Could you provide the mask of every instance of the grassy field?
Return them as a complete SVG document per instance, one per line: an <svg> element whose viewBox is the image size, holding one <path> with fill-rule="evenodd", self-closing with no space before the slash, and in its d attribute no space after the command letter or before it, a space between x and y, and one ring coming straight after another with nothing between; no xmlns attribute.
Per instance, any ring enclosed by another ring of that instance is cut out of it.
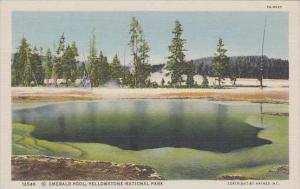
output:
<svg viewBox="0 0 300 189"><path fill-rule="evenodd" d="M184 148L165 148L151 149L136 151L124 150L110 145L95 143L52 142L44 140L40 140L32 137L30 133L34 130L34 126L17 123L13 123L13 155L42 155L64 157L69 157L79 159L109 161L119 163L133 163L152 166L166 179L214 179L229 175L234 176L239 176L247 178L264 179L288 179L288 174L280 171L272 171L276 167L288 164L288 116L263 115L265 128L259 133L259 137L271 140L272 144L251 148L246 148L228 153L221 153L196 150ZM246 121L254 126L259 126L260 117L256 116L250 116Z"/></svg>

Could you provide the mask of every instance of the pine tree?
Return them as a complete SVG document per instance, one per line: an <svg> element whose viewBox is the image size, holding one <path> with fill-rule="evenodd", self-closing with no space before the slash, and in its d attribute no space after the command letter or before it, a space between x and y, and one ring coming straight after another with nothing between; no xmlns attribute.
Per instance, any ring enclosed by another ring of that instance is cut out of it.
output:
<svg viewBox="0 0 300 189"><path fill-rule="evenodd" d="M186 86L190 88L194 86L194 77L196 74L196 70L195 66L192 61L190 62L185 64L185 73L187 77L186 82Z"/></svg>
<svg viewBox="0 0 300 189"><path fill-rule="evenodd" d="M237 79L236 75L232 75L231 74L230 79L232 82L233 86L237 85L236 84L236 81Z"/></svg>
<svg viewBox="0 0 300 189"><path fill-rule="evenodd" d="M57 86L58 72L58 68L59 70L57 62L56 64L53 64L51 77L54 81L55 86Z"/></svg>
<svg viewBox="0 0 300 189"><path fill-rule="evenodd" d="M36 47L34 47L32 56L31 56L32 74L32 78L36 85L43 85L44 83L44 69L42 65L41 54Z"/></svg>
<svg viewBox="0 0 300 189"><path fill-rule="evenodd" d="M104 56L102 51L100 51L99 58L98 57L99 63L99 68L100 72L99 79L99 84L102 85L106 83L110 78L109 77L109 66L108 61L106 56Z"/></svg>
<svg viewBox="0 0 300 189"><path fill-rule="evenodd" d="M161 86L164 87L165 83L165 81L163 77L161 80Z"/></svg>
<svg viewBox="0 0 300 189"><path fill-rule="evenodd" d="M93 33L90 39L90 50L88 58L89 65L88 66L88 70L89 76L91 83L91 87L95 87L100 85L99 80L100 70L100 66L99 62L97 58L97 52L96 41L96 37L94 33Z"/></svg>
<svg viewBox="0 0 300 189"><path fill-rule="evenodd" d="M221 87L221 81L225 79L225 75L229 60L229 59L226 55L227 50L224 47L224 45L222 40L220 37L217 47L217 51L214 56L213 61L212 67L214 76L218 82L218 86Z"/></svg>
<svg viewBox="0 0 300 189"><path fill-rule="evenodd" d="M65 49L65 38L64 33L63 33L60 38L58 47L56 51L56 54L61 57L62 56Z"/></svg>
<svg viewBox="0 0 300 189"><path fill-rule="evenodd" d="M52 69L53 65L52 62L52 56L51 51L48 47L46 54L45 69L45 79L47 79L47 85L49 81L49 80L52 76Z"/></svg>
<svg viewBox="0 0 300 189"><path fill-rule="evenodd" d="M15 67L14 62L11 67L11 86L17 86L18 85L17 78L17 71Z"/></svg>
<svg viewBox="0 0 300 189"><path fill-rule="evenodd" d="M201 85L201 87L205 88L209 87L209 83L208 79L206 75L203 75L203 79Z"/></svg>
<svg viewBox="0 0 300 189"><path fill-rule="evenodd" d="M135 67L138 63L138 50L139 36L140 28L138 20L134 17L133 16L130 26L130 32L129 30L130 40L129 45L130 45L133 58L133 61L132 61ZM135 82L136 84L136 81Z"/></svg>
<svg viewBox="0 0 300 189"><path fill-rule="evenodd" d="M132 63L133 61L134 69L134 86L137 87L142 87L146 86L146 81L149 76L150 76L151 70L151 66L148 62L149 60L149 56L150 48L147 42L145 41L143 31L138 21L135 17L133 17L130 25L130 29L129 33L130 35L130 39L129 46L130 46L133 58Z"/></svg>
<svg viewBox="0 0 300 189"><path fill-rule="evenodd" d="M86 72L86 68L85 63L83 63L79 66L77 74L77 78L80 79L84 76L85 76Z"/></svg>
<svg viewBox="0 0 300 189"><path fill-rule="evenodd" d="M63 76L63 56L65 49L65 38L64 33L63 33L60 38L58 47L56 51L56 57L55 61L56 67L56 72L57 78L55 79L62 78ZM55 81L56 84L56 79Z"/></svg>
<svg viewBox="0 0 300 189"><path fill-rule="evenodd" d="M24 79L25 73L24 75L25 67L28 63L30 56L28 53L31 53L31 51L26 39L23 37L21 40L20 47L19 45L18 50L16 54L15 53L14 61L12 65L12 85L16 86L24 84ZM31 67L31 62L30 65ZM28 67L27 68L28 70Z"/></svg>
<svg viewBox="0 0 300 189"><path fill-rule="evenodd" d="M122 79L122 85L124 86L128 86L132 88L135 87L135 82L134 75L130 72L128 68L124 67L122 67L123 76Z"/></svg>
<svg viewBox="0 0 300 189"><path fill-rule="evenodd" d="M78 61L77 60L78 55L79 57L78 49L75 42L74 40L71 46L73 58L73 60L71 68L71 82L75 82L76 79L78 74L77 71L78 73L77 64L80 62Z"/></svg>
<svg viewBox="0 0 300 189"><path fill-rule="evenodd" d="M141 41L140 54L140 58L141 64L140 73L138 77L139 88L145 86L145 82L148 80L151 81L147 78L150 76L151 72L151 65L149 63L149 56L150 48L147 42L142 37ZM141 36L143 36L142 33Z"/></svg>
<svg viewBox="0 0 300 189"><path fill-rule="evenodd" d="M76 56L78 55L76 46L74 44L74 47L69 45L66 46L62 59L63 77L65 80L68 87L69 83L69 81L70 79L72 83L73 82L76 80L77 70L77 63Z"/></svg>
<svg viewBox="0 0 300 189"><path fill-rule="evenodd" d="M30 53L31 49L30 48L26 48L28 49L25 49L25 53L23 59L24 57L23 61L24 65L23 79L23 85L26 86L30 86L32 81L32 72L31 55L31 51Z"/></svg>
<svg viewBox="0 0 300 189"><path fill-rule="evenodd" d="M121 67L120 61L117 55L117 53L113 58L113 59L110 65L110 71L111 79L115 81L119 84L120 84L120 78L122 78L122 65Z"/></svg>
<svg viewBox="0 0 300 189"><path fill-rule="evenodd" d="M139 51L140 69L138 69L139 71L139 73L137 77L138 79L138 87L142 87L145 86L147 79L150 76L151 72L151 66L149 63L149 56L150 48L147 42L144 39L143 34L141 31L140 38L140 43L141 43Z"/></svg>
<svg viewBox="0 0 300 189"><path fill-rule="evenodd" d="M169 47L170 56L168 58L166 69L170 71L168 73L167 75L171 75L171 85L176 86L180 86L183 81L182 75L184 74L185 60L184 61L185 57L184 51L186 51L184 47L185 40L181 37L183 31L182 26L178 20L175 21L175 26L172 32L174 36L172 39L171 44Z"/></svg>
<svg viewBox="0 0 300 189"><path fill-rule="evenodd" d="M20 85L20 75L18 75L18 71L20 74L20 70L18 70L17 64L19 64L17 60L18 53L17 55L17 52L13 58L13 61L11 67L11 86L16 86ZM23 67L23 71L24 73L24 69Z"/></svg>

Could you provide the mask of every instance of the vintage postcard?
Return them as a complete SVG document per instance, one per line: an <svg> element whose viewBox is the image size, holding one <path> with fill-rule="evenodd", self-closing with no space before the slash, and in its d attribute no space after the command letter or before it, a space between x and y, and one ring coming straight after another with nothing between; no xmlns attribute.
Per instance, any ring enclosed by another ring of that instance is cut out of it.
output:
<svg viewBox="0 0 300 189"><path fill-rule="evenodd" d="M1 99L1 156L0 189L49 188L115 188L119 189L136 188L271 188L296 189L300 188L299 149L299 68L300 1L294 1L126 1L1 1L1 39L0 89Z"/></svg>

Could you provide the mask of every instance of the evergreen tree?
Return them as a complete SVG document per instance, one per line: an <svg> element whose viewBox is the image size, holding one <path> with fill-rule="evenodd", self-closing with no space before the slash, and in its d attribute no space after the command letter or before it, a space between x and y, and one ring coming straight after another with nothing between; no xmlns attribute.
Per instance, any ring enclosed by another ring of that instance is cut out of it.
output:
<svg viewBox="0 0 300 189"><path fill-rule="evenodd" d="M190 62L185 64L186 65L185 68L185 73L187 77L186 82L186 86L190 88L194 86L194 77L196 74L196 69L194 64L192 63L194 62Z"/></svg>
<svg viewBox="0 0 300 189"><path fill-rule="evenodd" d="M76 43L74 40L71 47L72 51L73 59L74 61L72 62L71 73L71 82L75 82L76 78L78 74L77 71L78 73L77 64L80 62L78 61L77 60L78 55L79 57L78 49L76 45Z"/></svg>
<svg viewBox="0 0 300 189"><path fill-rule="evenodd" d="M130 36L130 40L129 45L130 45L133 58L133 61L132 61L135 67L135 72L138 72L136 68L138 64L138 52L139 38L140 28L138 20L137 20L134 16L131 21L129 34ZM137 82L136 80L138 80L135 77L135 86ZM134 74L137 75L136 73Z"/></svg>
<svg viewBox="0 0 300 189"><path fill-rule="evenodd" d="M18 50L16 53L14 57L14 61L11 67L12 67L12 85L16 86L24 84L24 76L25 65L27 65L29 60L27 59L31 56L27 53L31 53L31 51L26 39L23 37L21 40L20 47L19 45Z"/></svg>
<svg viewBox="0 0 300 189"><path fill-rule="evenodd" d="M111 79L115 81L119 84L120 84L120 78L122 78L122 67L120 63L120 61L117 55L117 53L113 58L113 59L110 65L110 73Z"/></svg>
<svg viewBox="0 0 300 189"><path fill-rule="evenodd" d="M89 65L88 66L88 70L89 76L91 83L91 87L95 87L100 85L99 80L100 70L100 66L99 62L97 58L97 52L96 41L96 37L94 33L93 33L90 39L90 50L88 58Z"/></svg>
<svg viewBox="0 0 300 189"><path fill-rule="evenodd" d="M230 80L231 80L234 87L236 84L236 82L237 78L235 74L234 74L230 76Z"/></svg>
<svg viewBox="0 0 300 189"><path fill-rule="evenodd" d="M47 85L49 81L49 80L52 76L52 69L53 65L52 62L52 56L51 51L48 47L46 54L45 69L45 79L47 79Z"/></svg>
<svg viewBox="0 0 300 189"><path fill-rule="evenodd" d="M148 62L150 49L148 43L145 41L143 31L138 21L135 17L133 17L130 25L130 29L129 33L130 35L130 39L129 46L130 46L133 58L132 63L133 61L134 69L134 79L135 87L142 87L146 86L146 81L149 76L150 76L151 70L151 66Z"/></svg>
<svg viewBox="0 0 300 189"><path fill-rule="evenodd" d="M130 72L128 68L124 67L122 67L123 76L122 79L122 85L124 86L128 86L132 88L135 87L135 82L134 75Z"/></svg>
<svg viewBox="0 0 300 189"><path fill-rule="evenodd" d="M99 61L100 76L99 74L99 84L102 85L106 83L110 78L109 77L109 66L108 61L106 56L104 56L102 51L100 51L98 62Z"/></svg>
<svg viewBox="0 0 300 189"><path fill-rule="evenodd" d="M201 85L201 87L205 88L209 87L209 83L208 79L206 75L203 75L203 79Z"/></svg>
<svg viewBox="0 0 300 189"><path fill-rule="evenodd" d="M17 86L18 85L17 78L17 71L15 67L14 62L11 67L11 86Z"/></svg>
<svg viewBox="0 0 300 189"><path fill-rule="evenodd" d="M144 39L143 34L141 31L140 38L140 43L141 43L139 51L139 57L138 62L140 61L139 67L138 70L138 75L136 76L138 83L138 87L142 87L145 86L147 78L150 76L151 72L151 66L149 63L149 56L150 48L147 42Z"/></svg>
<svg viewBox="0 0 300 189"><path fill-rule="evenodd" d="M24 67L23 78L22 76L23 80L23 85L26 86L30 86L32 81L32 72L31 55L31 50L32 49L28 48L26 50L25 48L25 53L23 58L25 58L23 64L24 62Z"/></svg>
<svg viewBox="0 0 300 189"><path fill-rule="evenodd" d="M164 87L165 83L165 81L163 77L161 80L161 86Z"/></svg>
<svg viewBox="0 0 300 189"><path fill-rule="evenodd" d="M185 51L186 51L184 47L185 40L181 37L183 31L182 26L178 20L175 21L175 26L172 32L175 35L172 39L171 44L169 47L170 56L168 58L166 69L169 70L168 75L171 75L171 83L169 83L173 86L180 86L183 81L182 75L184 74L185 58L184 50Z"/></svg>
<svg viewBox="0 0 300 189"><path fill-rule="evenodd" d="M63 33L60 38L58 47L56 51L56 54L61 57L62 57L63 53L65 49L65 38L64 33Z"/></svg>
<svg viewBox="0 0 300 189"><path fill-rule="evenodd" d="M253 78L257 79L259 75L260 69L261 56L234 56L229 58L228 68L225 73L225 75L230 77L234 74L237 78ZM289 64L288 60L277 59L265 57L264 55L263 60L265 68L264 71L264 79L289 79ZM206 58L202 58L194 61L195 66L196 64L197 70L197 74L204 75L213 76L212 67L213 57L208 57Z"/></svg>
<svg viewBox="0 0 300 189"><path fill-rule="evenodd" d="M226 55L227 50L224 47L224 45L222 40L220 37L217 47L217 51L213 59L212 70L213 68L213 74L216 79L218 82L218 86L221 87L221 81L225 79L225 73L228 65L229 59Z"/></svg>
<svg viewBox="0 0 300 189"><path fill-rule="evenodd" d="M229 66L229 72L228 70L229 77L231 81L233 86L237 85L236 84L237 76L237 68L236 70L237 66L238 65L230 65L229 63L228 68Z"/></svg>
<svg viewBox="0 0 300 189"><path fill-rule="evenodd" d="M32 78L36 85L43 85L44 83L44 69L42 65L41 54L36 47L34 47L32 56L31 56L32 74Z"/></svg>
<svg viewBox="0 0 300 189"><path fill-rule="evenodd" d="M76 56L78 55L77 50L75 51L73 46L67 45L67 46L64 52L62 59L63 77L66 81L67 87L69 83L69 81L70 79L72 83L73 82L76 80L77 72L77 63Z"/></svg>
<svg viewBox="0 0 300 189"><path fill-rule="evenodd" d="M85 63L83 63L79 66L77 74L77 78L80 79L86 74L86 68Z"/></svg>
<svg viewBox="0 0 300 189"><path fill-rule="evenodd" d="M55 61L56 67L56 71L57 79L63 77L63 57L65 50L65 38L64 33L63 33L60 38L58 47L56 51L56 57ZM55 81L56 83L56 80Z"/></svg>
<svg viewBox="0 0 300 189"><path fill-rule="evenodd" d="M58 66L59 68L58 63L54 63L56 64L53 64L51 77L54 81L55 86L57 86L58 72L59 74L58 68L59 70Z"/></svg>

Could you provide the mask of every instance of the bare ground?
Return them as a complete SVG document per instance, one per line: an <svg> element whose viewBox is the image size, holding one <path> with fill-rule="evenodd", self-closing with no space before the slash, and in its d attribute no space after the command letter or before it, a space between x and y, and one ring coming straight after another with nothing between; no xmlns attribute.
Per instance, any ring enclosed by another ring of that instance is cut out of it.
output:
<svg viewBox="0 0 300 189"><path fill-rule="evenodd" d="M238 175L224 175L219 177L216 179L223 180L259 180L260 178L249 177ZM274 166L272 168L268 170L268 172L272 172L278 174L284 174L288 175L289 173L289 165L285 164L280 165Z"/></svg>
<svg viewBox="0 0 300 189"><path fill-rule="evenodd" d="M36 101L62 101L85 100L114 99L173 99L190 98L194 99L205 98L212 100L229 100L248 101L257 102L280 103L288 103L289 99L289 88L266 88L262 89L255 87L228 88L224 89L186 89L164 88L151 89L147 88L143 89L110 88L95 88L91 89L73 88L49 88L41 87L23 88L19 87L17 88L12 88L12 98L13 102Z"/></svg>
<svg viewBox="0 0 300 189"><path fill-rule="evenodd" d="M163 178L154 169L148 166L132 164L128 163L124 164L118 164L110 162L93 161L83 160L78 160L66 158L61 158L42 156L33 156L25 155L23 156L12 156L12 180L160 180Z"/></svg>

